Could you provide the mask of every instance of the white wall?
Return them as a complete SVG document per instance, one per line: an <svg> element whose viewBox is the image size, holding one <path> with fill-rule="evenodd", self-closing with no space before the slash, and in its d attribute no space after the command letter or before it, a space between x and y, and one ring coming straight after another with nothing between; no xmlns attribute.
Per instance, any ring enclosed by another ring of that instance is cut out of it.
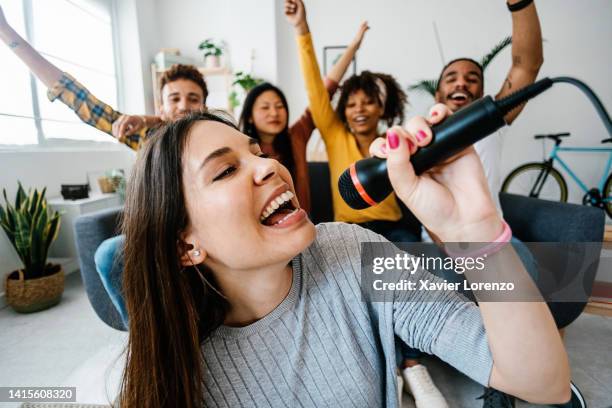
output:
<svg viewBox="0 0 612 408"><path fill-rule="evenodd" d="M102 171L114 168L122 168L129 171L134 161L135 154L131 149L117 146L114 150L90 151L77 150L73 151L26 151L18 152L0 151L0 188L6 188L9 200L13 201L17 190L17 181L21 181L24 188L40 188L47 187L47 198L60 196L61 184L81 184L87 182L87 173ZM4 283L5 275L22 266L17 254L3 231L0 235L0 281ZM4 293L4 285L2 284L0 291L0 299Z"/></svg>
<svg viewBox="0 0 612 408"><path fill-rule="evenodd" d="M119 61L121 95L119 108L123 111L129 113L141 113L154 114L153 88L150 65L158 48L158 38L159 32L158 28L157 11L155 0L114 0L115 7L116 29L115 38Z"/></svg>
<svg viewBox="0 0 612 408"><path fill-rule="evenodd" d="M253 74L272 82L277 82L277 55L275 38L276 32L274 0L230 0L226 1L210 0L156 0L159 23L159 48L179 48L182 54L203 62L202 52L197 49L200 42L209 37L225 41L228 45L229 55L233 71L249 70L251 63L251 56L254 55Z"/></svg>
<svg viewBox="0 0 612 408"><path fill-rule="evenodd" d="M511 17L503 1L467 0L463 1L449 0L425 1L387 0L376 2L365 0L306 0L307 13L319 60L322 61L322 50L325 45L347 44L353 36L361 20L367 19L371 27L357 56L358 70L368 69L394 74L404 87L424 78L436 78L443 65L434 37L433 22L437 24L446 62L461 55L479 59L504 37L511 34ZM574 76L584 81L594 89L608 109L612 110L612 83L609 77L612 60L612 3L608 0L539 0L537 4L543 30L545 62L540 76ZM530 138L534 133L569 131L574 135L568 145L595 145L606 136L602 125L588 102L577 89L566 85L556 85L553 89L530 103L508 132L505 142L502 172L504 176L514 167L528 160L538 160L541 156L541 145ZM293 31L282 15L282 0L277 0L277 12L279 16L278 39L279 84L288 96L292 113L297 114L303 110L307 103L296 55ZM596 185L602 172L606 157L602 155L585 155L568 161L589 185ZM498 91L510 66L510 48L501 53L485 74L486 92L493 94ZM424 114L432 102L431 98L412 92L409 96L411 109L408 115ZM581 202L582 194L568 178L571 202Z"/></svg>

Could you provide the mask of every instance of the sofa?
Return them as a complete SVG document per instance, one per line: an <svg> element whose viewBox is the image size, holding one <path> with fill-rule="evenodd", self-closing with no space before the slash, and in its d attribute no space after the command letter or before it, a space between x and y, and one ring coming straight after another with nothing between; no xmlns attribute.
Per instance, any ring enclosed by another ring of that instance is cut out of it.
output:
<svg viewBox="0 0 612 408"><path fill-rule="evenodd" d="M525 242L601 242L604 233L605 217L604 211L598 208L572 204L548 201L504 193L500 193L499 197L505 219L512 228L514 236ZM122 211L122 207L117 207L81 216L75 221L74 230L81 275L91 305L100 319L113 328L120 330L127 330L119 314L110 299L95 268L94 255L97 248L105 240L118 234L118 227ZM311 190L311 218L314 223L333 221L332 197L330 183L329 169L326 162L310 162L309 167ZM115 286L120 288L122 267L120 258L113 268L111 279ZM570 314L565 314L565 319L571 321L581 313L585 305L581 304L572 308ZM572 305L558 304L550 307L566 307ZM565 326L559 320L560 327Z"/></svg>

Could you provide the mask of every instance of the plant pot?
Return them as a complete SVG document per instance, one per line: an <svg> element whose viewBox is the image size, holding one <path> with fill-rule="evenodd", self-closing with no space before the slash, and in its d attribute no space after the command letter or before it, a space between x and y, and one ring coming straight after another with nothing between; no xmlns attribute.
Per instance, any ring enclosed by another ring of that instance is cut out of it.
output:
<svg viewBox="0 0 612 408"><path fill-rule="evenodd" d="M59 303L64 289L64 272L61 265L56 265L48 264L46 267L52 270L51 274L40 278L32 279L24 279L24 275L23 270L14 271L7 276L5 288L7 302L16 312L23 313L29 313L47 309Z"/></svg>
<svg viewBox="0 0 612 408"><path fill-rule="evenodd" d="M107 177L102 177L98 179L98 183L100 187L101 192L105 194L113 193L116 191L115 186L112 179Z"/></svg>
<svg viewBox="0 0 612 408"><path fill-rule="evenodd" d="M205 57L205 67L208 68L219 68L221 65L219 56L211 55Z"/></svg>

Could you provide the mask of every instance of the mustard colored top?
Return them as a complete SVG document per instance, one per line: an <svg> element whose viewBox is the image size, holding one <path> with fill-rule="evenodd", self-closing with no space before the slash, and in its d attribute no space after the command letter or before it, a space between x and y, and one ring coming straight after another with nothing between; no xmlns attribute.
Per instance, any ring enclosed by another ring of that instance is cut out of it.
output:
<svg viewBox="0 0 612 408"><path fill-rule="evenodd" d="M322 78L314 50L311 33L297 37L299 57L309 101L309 106L315 125L319 130L327 150L330 172L334 214L335 221L354 223L360 223L378 220L389 221L397 221L403 217L394 193L378 205L364 210L354 210L345 203L340 194L337 183L340 176L353 162L364 158L359 149L354 135L348 131L336 114L332 106L329 95Z"/></svg>

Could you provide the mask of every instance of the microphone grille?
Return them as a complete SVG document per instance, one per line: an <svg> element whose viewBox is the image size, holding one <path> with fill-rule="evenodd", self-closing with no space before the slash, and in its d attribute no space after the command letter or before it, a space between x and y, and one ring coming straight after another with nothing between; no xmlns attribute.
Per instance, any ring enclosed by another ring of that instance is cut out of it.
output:
<svg viewBox="0 0 612 408"><path fill-rule="evenodd" d="M367 202L363 200L356 188L352 180L350 173L350 169L346 169L341 175L338 180L338 186L340 194L345 202L352 208L359 210L369 208L370 206Z"/></svg>

